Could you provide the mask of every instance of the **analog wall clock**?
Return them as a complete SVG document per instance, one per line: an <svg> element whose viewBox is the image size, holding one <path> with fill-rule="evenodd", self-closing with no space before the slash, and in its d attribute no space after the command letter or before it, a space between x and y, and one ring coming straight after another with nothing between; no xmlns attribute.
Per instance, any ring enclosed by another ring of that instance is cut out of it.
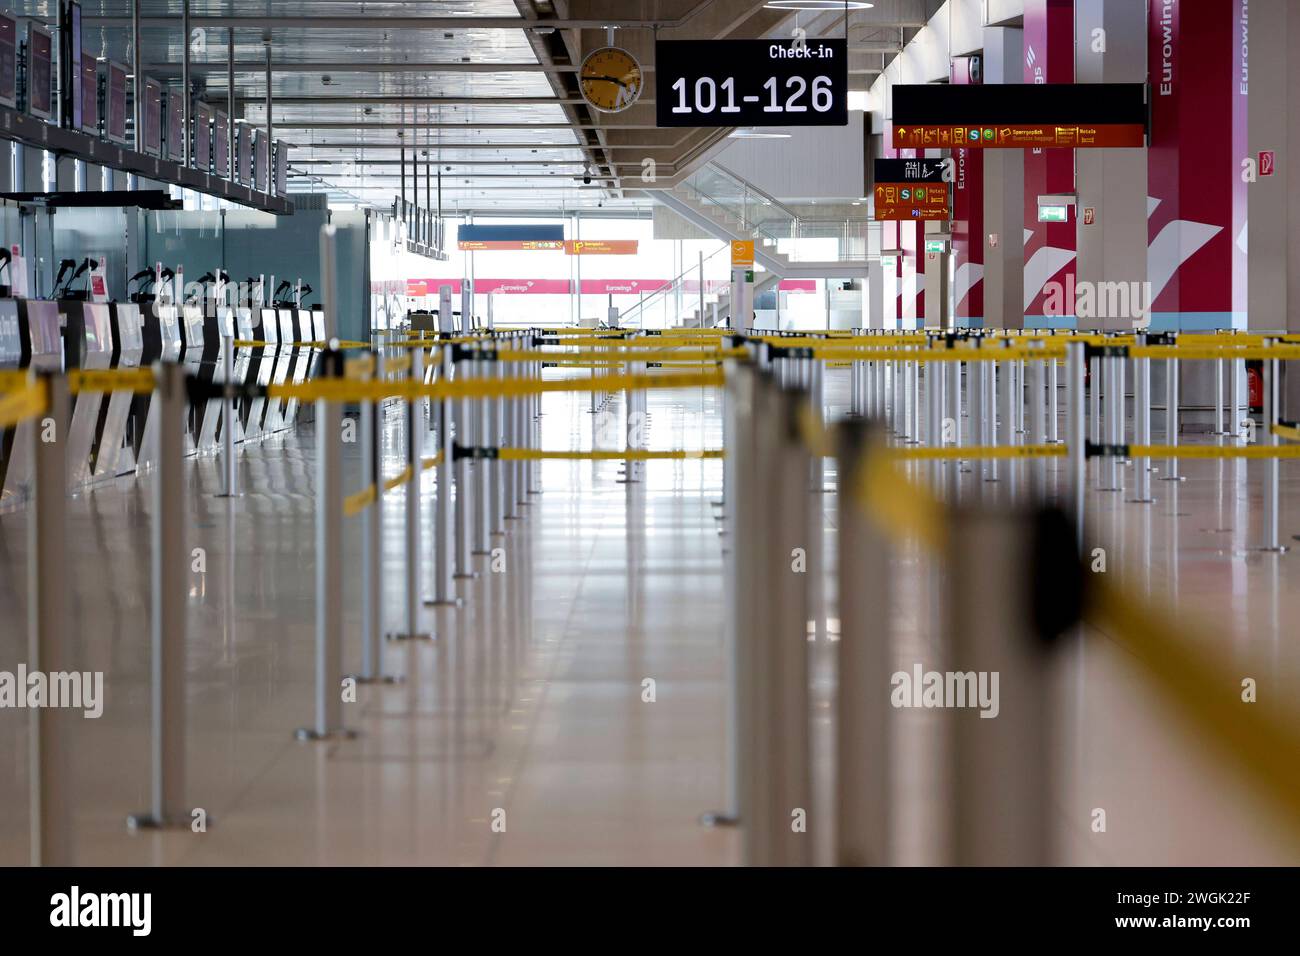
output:
<svg viewBox="0 0 1300 956"><path fill-rule="evenodd" d="M608 46L593 51L583 60L579 75L580 88L585 99L592 107L602 112L615 113L625 110L637 101L641 93L643 82L643 75L640 65L634 56L625 50L616 47Z"/></svg>

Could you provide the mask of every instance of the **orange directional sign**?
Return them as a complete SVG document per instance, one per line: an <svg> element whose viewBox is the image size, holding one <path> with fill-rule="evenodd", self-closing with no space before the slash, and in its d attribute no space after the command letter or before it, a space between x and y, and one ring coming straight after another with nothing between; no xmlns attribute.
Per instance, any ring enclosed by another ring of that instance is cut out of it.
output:
<svg viewBox="0 0 1300 956"><path fill-rule="evenodd" d="M635 255L638 250L638 240L565 240L564 248L567 255Z"/></svg>
<svg viewBox="0 0 1300 956"><path fill-rule="evenodd" d="M754 241L732 241L731 246L731 263L733 267L752 267L754 263Z"/></svg>

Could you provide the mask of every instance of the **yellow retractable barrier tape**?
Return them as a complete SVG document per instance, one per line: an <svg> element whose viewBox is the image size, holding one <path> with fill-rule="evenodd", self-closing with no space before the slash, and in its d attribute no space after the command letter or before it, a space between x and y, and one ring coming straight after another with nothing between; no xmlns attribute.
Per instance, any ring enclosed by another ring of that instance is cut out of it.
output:
<svg viewBox="0 0 1300 956"><path fill-rule="evenodd" d="M373 355L365 355L349 359L345 362L345 377L352 379L361 379L368 378L374 374L376 363Z"/></svg>
<svg viewBox="0 0 1300 956"><path fill-rule="evenodd" d="M722 449L692 450L650 450L636 449L614 450L548 450L517 448L501 448L496 456L501 460L628 460L651 460L722 459L726 454Z"/></svg>
<svg viewBox="0 0 1300 956"><path fill-rule="evenodd" d="M17 370L0 370L0 393L14 391L25 390L31 381L29 369L19 369Z"/></svg>
<svg viewBox="0 0 1300 956"><path fill-rule="evenodd" d="M1054 457L1068 457L1068 450L1065 445L1053 444L1044 445L943 447L891 447L878 453L895 460L929 460L960 459L979 460Z"/></svg>
<svg viewBox="0 0 1300 956"><path fill-rule="evenodd" d="M1168 619L1097 574L1089 579L1090 600L1084 614L1089 621L1098 621L1116 642L1135 656L1148 670L1190 723L1204 733L1200 735L1218 743L1223 751L1242 765L1287 814L1292 825L1300 830L1300 737L1295 728L1300 725L1300 715L1277 713L1281 709L1265 702L1242 704L1239 671L1215 660Z"/></svg>
<svg viewBox="0 0 1300 956"><path fill-rule="evenodd" d="M1300 441L1300 429L1295 426L1279 425L1274 425L1271 430L1273 434L1285 439L1293 441Z"/></svg>
<svg viewBox="0 0 1300 956"><path fill-rule="evenodd" d="M1021 346L993 346L981 348L952 348L940 347L912 350L896 348L882 349L871 352L855 353L836 344L810 348L814 357L819 359L852 360L864 361L885 359L894 361L929 362L963 362L1024 360L1028 361L1062 359L1066 353L1063 345L1054 344L1036 348Z"/></svg>
<svg viewBox="0 0 1300 956"><path fill-rule="evenodd" d="M708 361L747 357L747 349L706 349L692 350L683 348L667 349L661 347L655 350L637 351L616 355L606 351L584 350L573 352L548 352L537 350L501 350L496 353L496 360L508 362L551 362L559 364L579 364L587 362L602 362L619 365L637 362L663 361L672 359Z"/></svg>
<svg viewBox="0 0 1300 956"><path fill-rule="evenodd" d="M155 390L156 384L153 371L149 368L122 370L95 370L73 369L68 374L69 393L130 391L136 393L149 393Z"/></svg>
<svg viewBox="0 0 1300 956"><path fill-rule="evenodd" d="M723 372L618 375L603 376L595 380L587 378L556 380L522 379L482 379L440 380L430 384L409 381L385 382L352 382L345 379L323 379L297 384L270 385L267 390L268 396L280 398L297 398L303 401L322 399L344 402L373 401L391 397L410 401L420 397L438 399L510 397L553 392L573 392L641 390L722 386L725 382Z"/></svg>
<svg viewBox="0 0 1300 956"><path fill-rule="evenodd" d="M410 480L412 473L412 468L408 466L392 478L384 481L384 491L390 491L404 484Z"/></svg>
<svg viewBox="0 0 1300 956"><path fill-rule="evenodd" d="M1223 347L1179 344L1175 346L1135 346L1129 349L1129 358L1196 360L1244 359L1249 360L1300 360L1300 346L1292 345L1233 347Z"/></svg>
<svg viewBox="0 0 1300 956"><path fill-rule="evenodd" d="M306 348L325 349L331 346L331 341L291 341L235 340L233 344L237 348L257 348L271 346L282 346L298 348ZM339 340L332 343L337 349L370 349L370 343L343 340Z"/></svg>
<svg viewBox="0 0 1300 956"><path fill-rule="evenodd" d="M347 497L344 502L344 516L349 517L355 516L371 504L377 499L376 488L373 484L361 491Z"/></svg>
<svg viewBox="0 0 1300 956"><path fill-rule="evenodd" d="M0 428L9 428L29 418L41 415L47 407L46 389L44 383L39 381L32 381L20 389L10 391L0 396Z"/></svg>
<svg viewBox="0 0 1300 956"><path fill-rule="evenodd" d="M398 357L387 359L384 364L384 369L385 373L391 373L395 374L409 371L412 360L409 352Z"/></svg>
<svg viewBox="0 0 1300 956"><path fill-rule="evenodd" d="M936 551L942 547L946 538L944 506L926 491L898 472L887 453L868 453L861 485L856 490L859 502L885 531L901 541L914 536L927 550Z"/></svg>
<svg viewBox="0 0 1300 956"><path fill-rule="evenodd" d="M1244 459L1300 458L1300 445L1252 445L1238 446L1152 445L1148 446L1128 445L1129 457L1141 458Z"/></svg>

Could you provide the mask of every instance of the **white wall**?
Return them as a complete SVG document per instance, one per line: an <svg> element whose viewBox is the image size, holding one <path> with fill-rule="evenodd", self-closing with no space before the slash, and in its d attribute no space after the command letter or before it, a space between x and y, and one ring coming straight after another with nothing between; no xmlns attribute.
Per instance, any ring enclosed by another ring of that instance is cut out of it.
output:
<svg viewBox="0 0 1300 956"><path fill-rule="evenodd" d="M863 112L849 111L849 125L842 127L796 127L785 131L794 133L790 139L735 139L714 158L716 162L779 200L818 199L856 199L861 196L864 185L865 148L863 130Z"/></svg>

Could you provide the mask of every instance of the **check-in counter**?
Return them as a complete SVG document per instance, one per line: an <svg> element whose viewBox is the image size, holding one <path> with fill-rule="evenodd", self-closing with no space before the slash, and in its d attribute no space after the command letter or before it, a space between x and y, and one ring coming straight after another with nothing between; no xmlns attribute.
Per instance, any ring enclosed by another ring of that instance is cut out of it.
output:
<svg viewBox="0 0 1300 956"><path fill-rule="evenodd" d="M113 352L113 342L109 304L75 300L61 300L58 304L64 320L64 357L66 370L81 369L89 371L110 369ZM92 453L96 443L101 408L105 401L104 392L83 391L71 397L71 418L67 433L68 478L70 487L76 488L89 482L93 476Z"/></svg>
<svg viewBox="0 0 1300 956"><path fill-rule="evenodd" d="M132 437L128 435L134 394L126 391L114 391L101 406L98 434L93 454L93 476L97 479L111 478L134 471L135 463ZM143 349L142 320L139 308L135 303L111 303L110 308L110 326L113 339L112 368L125 370L139 368Z"/></svg>
<svg viewBox="0 0 1300 956"><path fill-rule="evenodd" d="M277 381L276 375L280 375L279 381L283 381L283 372L279 358L279 335L278 318L274 309L266 308L250 309L251 316L255 317L252 340L266 342L264 346L254 349L254 356L257 360L257 383L264 388ZM268 430L266 421L270 399L261 394L250 401L244 424L246 438L264 436Z"/></svg>
<svg viewBox="0 0 1300 956"><path fill-rule="evenodd" d="M262 356L266 349L260 347L238 347L235 353L236 376L239 381L264 385L263 376L269 381L271 363ZM261 331L254 317L256 312L250 307L240 306L235 309L235 321L238 340L247 342L260 340ZM256 438L260 433L260 423L254 423L251 418L251 406L255 399L241 398L237 404L238 418L237 440Z"/></svg>
<svg viewBox="0 0 1300 956"><path fill-rule="evenodd" d="M230 334L232 323L229 308L223 305L204 309L202 316L202 343L198 374L198 380L206 385L224 381L223 337ZM221 416L222 400L213 397L194 409L197 429L196 443L200 455L216 454L218 447L217 439Z"/></svg>
<svg viewBox="0 0 1300 956"><path fill-rule="evenodd" d="M293 331L295 345L293 363L288 380L295 384L300 384L308 378L314 352L310 344L313 340L309 313L296 309L279 309L282 327L287 317ZM289 427L296 423L299 410L299 401L296 397L285 401L284 416L284 426Z"/></svg>
<svg viewBox="0 0 1300 956"><path fill-rule="evenodd" d="M64 351L60 320L59 304L51 300L2 300L16 303L20 354L17 368L30 368L37 371L60 372L64 367ZM32 438L34 429L40 427L40 421L28 419L7 431L4 439L5 455L4 489L0 492L0 507L16 506L26 501L33 475ZM9 306L4 306L4 312L11 314Z"/></svg>
<svg viewBox="0 0 1300 956"><path fill-rule="evenodd" d="M182 343L178 311L174 305L159 305L155 302L145 302L142 306L143 347L141 365L147 367L160 362L176 362L180 360ZM158 420L153 411L152 395L137 395L132 405L132 433L135 438L137 466L144 467L151 466L156 457Z"/></svg>
<svg viewBox="0 0 1300 956"><path fill-rule="evenodd" d="M180 326L182 337L182 348L180 360L187 377L198 377L201 368L204 346L204 328L203 310L200 305L186 304L180 308ZM201 413L192 406L187 415L187 428L186 451L190 456L198 451L197 439Z"/></svg>
<svg viewBox="0 0 1300 956"><path fill-rule="evenodd" d="M272 384L280 385L292 380L293 367L296 361L296 342L290 310L279 310L272 308L262 308L264 325L276 327L279 342ZM285 427L285 403L283 399L275 398L268 398L263 424L264 430L268 432L279 431Z"/></svg>
<svg viewBox="0 0 1300 956"><path fill-rule="evenodd" d="M11 298L0 299L0 370L9 371L16 371L22 368L23 351L18 312L18 302ZM0 431L0 488L4 488L4 482L10 459L13 454L13 443L17 432L17 428L7 428Z"/></svg>

